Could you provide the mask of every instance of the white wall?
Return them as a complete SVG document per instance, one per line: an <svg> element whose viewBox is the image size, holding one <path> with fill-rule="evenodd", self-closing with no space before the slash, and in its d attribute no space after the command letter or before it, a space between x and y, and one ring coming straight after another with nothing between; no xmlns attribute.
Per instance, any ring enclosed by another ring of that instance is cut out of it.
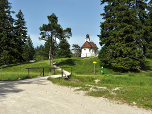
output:
<svg viewBox="0 0 152 114"><path fill-rule="evenodd" d="M83 48L81 53L90 53L88 48Z"/></svg>
<svg viewBox="0 0 152 114"><path fill-rule="evenodd" d="M96 54L94 50L95 49L87 48L83 48L81 53L81 57L87 57L94 56L98 56L98 51L96 51Z"/></svg>

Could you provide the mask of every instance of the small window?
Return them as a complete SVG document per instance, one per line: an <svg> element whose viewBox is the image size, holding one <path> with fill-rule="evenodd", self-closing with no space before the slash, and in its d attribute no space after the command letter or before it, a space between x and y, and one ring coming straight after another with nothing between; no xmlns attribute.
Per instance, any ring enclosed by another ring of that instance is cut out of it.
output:
<svg viewBox="0 0 152 114"><path fill-rule="evenodd" d="M84 50L86 50L85 48Z"/></svg>

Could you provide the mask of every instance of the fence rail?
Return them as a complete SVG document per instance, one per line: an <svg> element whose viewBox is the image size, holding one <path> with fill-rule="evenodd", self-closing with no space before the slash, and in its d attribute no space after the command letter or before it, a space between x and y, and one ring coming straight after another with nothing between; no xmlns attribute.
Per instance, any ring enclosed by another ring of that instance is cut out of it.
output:
<svg viewBox="0 0 152 114"><path fill-rule="evenodd" d="M55 69L60 69L60 68L50 67L35 67L31 68L25 68L28 69L28 77L29 75L29 69L42 69L43 68L43 69L40 75L40 77L43 71L43 78L44 76L44 68L54 69L54 76L55 74ZM63 78L63 68L71 68L71 75L72 73L72 67L61 67L61 73L61 74Z"/></svg>

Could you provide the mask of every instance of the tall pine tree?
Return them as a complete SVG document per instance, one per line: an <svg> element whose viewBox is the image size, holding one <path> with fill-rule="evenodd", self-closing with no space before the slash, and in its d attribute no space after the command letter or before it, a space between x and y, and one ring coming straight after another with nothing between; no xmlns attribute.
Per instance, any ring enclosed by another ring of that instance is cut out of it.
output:
<svg viewBox="0 0 152 114"><path fill-rule="evenodd" d="M43 40L48 41L46 40L50 39L50 44L49 59L49 66L51 62L50 62L52 58L52 64L53 66L53 61L54 53L56 52L52 51L53 40L53 38L55 42L56 42L56 38L58 38L60 40L63 38L70 38L71 35L72 37L71 28L65 28L67 29L63 30L60 24L58 24L58 18L53 12L52 15L48 16L47 15L49 22L48 24L44 24L39 28L41 32L40 35L42 36L38 39ZM59 45L56 43L55 43L55 45Z"/></svg>
<svg viewBox="0 0 152 114"><path fill-rule="evenodd" d="M56 56L54 57L59 58L68 58L66 57L70 58L72 56L72 52L70 50L70 45L66 39L62 39L59 44L59 48L56 52Z"/></svg>
<svg viewBox="0 0 152 114"><path fill-rule="evenodd" d="M100 28L101 26L101 35L98 35L100 39L100 45L103 46L98 56L102 65L103 65L110 68L122 71L134 70L138 69L143 65L146 63L143 57L142 51L143 51L142 29L143 27L142 22L137 16L138 13L136 8L132 6L136 6L130 1L126 0L121 1L115 0L107 1L109 0L101 0L101 4L105 4L103 3L107 2L109 3L104 8L105 13L101 14L105 20L105 22L101 23Z"/></svg>
<svg viewBox="0 0 152 114"><path fill-rule="evenodd" d="M0 3L0 65L7 64L9 64L17 62L17 59L15 57L16 54L18 54L18 50L15 47L16 43L15 38L15 34L13 32L13 26L14 20L11 15L11 13L15 13L12 11L10 11L11 7L10 2L9 4L8 0L1 0Z"/></svg>
<svg viewBox="0 0 152 114"><path fill-rule="evenodd" d="M44 45L44 57L47 61L48 60L50 48L50 39L47 39L47 40ZM56 44L55 40L53 38L52 47L52 55L54 51L54 56L57 54L55 53L58 47Z"/></svg>
<svg viewBox="0 0 152 114"><path fill-rule="evenodd" d="M144 32L143 37L145 38L146 44L145 46L144 44L144 52L146 57L148 58L152 58L152 2L151 0L148 4L147 8L148 10L148 19L147 17L145 24L146 22L146 25L143 30Z"/></svg>
<svg viewBox="0 0 152 114"><path fill-rule="evenodd" d="M16 14L17 19L14 24L15 25L14 30L16 40L17 46L16 44L16 48L19 52L20 53L16 55L16 58L21 61L23 61L23 57L22 56L23 52L23 48L25 48L24 45L27 38L27 29L26 25L25 27L26 23L24 19L24 16L21 10L20 9L17 15Z"/></svg>

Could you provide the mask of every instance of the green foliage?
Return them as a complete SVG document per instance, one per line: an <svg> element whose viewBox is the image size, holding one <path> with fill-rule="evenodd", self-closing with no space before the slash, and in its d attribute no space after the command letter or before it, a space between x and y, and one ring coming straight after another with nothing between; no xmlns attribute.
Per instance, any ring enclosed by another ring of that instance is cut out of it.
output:
<svg viewBox="0 0 152 114"><path fill-rule="evenodd" d="M77 57L81 57L81 49L79 45L77 44L73 44L72 47L74 47L75 55L73 56Z"/></svg>
<svg viewBox="0 0 152 114"><path fill-rule="evenodd" d="M44 47L45 46L41 45L39 46L38 46L34 49L35 53L33 59L34 57L34 60L38 61L47 60L48 58L49 57L46 58L45 56Z"/></svg>
<svg viewBox="0 0 152 114"><path fill-rule="evenodd" d="M15 34L11 31L13 31L13 24L14 20L11 15L11 13L15 13L11 11L10 12L11 7L10 2L9 4L8 0L1 0L0 3L0 15L1 13L0 18L0 65L7 64L9 64L17 61L17 59L15 59L14 55L17 54L18 54L18 50L15 49L16 42L15 41Z"/></svg>
<svg viewBox="0 0 152 114"><path fill-rule="evenodd" d="M24 57L21 55L26 52L22 52L26 50L24 49L27 48L27 45L25 45L25 42L27 38L27 27L25 27L26 23L24 20L24 16L21 10L20 9L17 15L16 14L17 20L16 19L14 25L16 26L14 27L15 37L17 39L16 42L17 42L16 47L17 50L21 50L19 52L19 54L16 54L16 58L20 60L21 61L26 61L25 57Z"/></svg>
<svg viewBox="0 0 152 114"><path fill-rule="evenodd" d="M71 51L70 50L70 44L66 41L68 40L64 39L62 40L61 40L59 44L59 48L56 52L56 56L54 57L59 58L68 58L66 57L70 58L72 55Z"/></svg>
<svg viewBox="0 0 152 114"><path fill-rule="evenodd" d="M145 54L147 58L152 58L152 41L150 41L148 47L147 45L146 53L147 54Z"/></svg>
<svg viewBox="0 0 152 114"><path fill-rule="evenodd" d="M66 28L64 31L60 24L58 24L58 18L53 12L52 15L48 16L47 17L49 21L49 23L48 24L44 24L39 28L41 32L40 35L42 36L38 39L43 40L47 41L50 40L50 49L48 53L49 53L49 65L50 63L50 59L52 59L52 64L53 66L53 62L54 54L56 50L57 49L53 50L53 44L54 45L55 45L54 47L58 47L58 45L56 41L56 39L57 37L60 41L65 38L70 38L71 35L72 37L71 28ZM52 43L55 42L54 44Z"/></svg>
<svg viewBox="0 0 152 114"><path fill-rule="evenodd" d="M9 4L8 0L1 0L0 3L0 14L1 12L0 19L0 53L0 65L9 64L20 62L22 62L24 61L22 56L24 44L25 44L26 36L27 33L25 25L24 16L22 12L21 13L21 9L16 16L17 18L17 20L13 19L11 15L12 13L16 13L14 11L10 11L11 7L10 2Z"/></svg>
<svg viewBox="0 0 152 114"><path fill-rule="evenodd" d="M48 59L49 55L50 47L50 39L49 39L45 42L44 46L43 55L45 59ZM52 47L52 55L54 52L54 56L56 56L56 53L55 53L58 48L58 46L56 44L55 40L53 38Z"/></svg>
<svg viewBox="0 0 152 114"><path fill-rule="evenodd" d="M146 43L143 48L144 48L144 54L145 54L147 58L152 58L152 33L151 35L152 29L152 1L149 1L147 8L148 12L149 10L148 15L146 19L146 25L143 30L144 32L143 31L143 36L145 40Z"/></svg>
<svg viewBox="0 0 152 114"><path fill-rule="evenodd" d="M144 50L143 46L147 44L144 36L143 35L143 28L145 28L145 20L144 20L146 16L145 6L144 2L139 2L140 6L135 7L131 7L135 5L134 4L130 2L124 1L119 1L119 5L117 0L115 1L101 1L101 4L108 2L108 6L107 4L104 9L105 13L101 14L105 20L105 22L102 22L100 26L101 28L101 35L98 35L100 39L100 45L103 46L100 52L99 53L100 64L106 67L107 67L111 68L115 70L126 71L136 70L146 65L146 62L144 56Z"/></svg>
<svg viewBox="0 0 152 114"><path fill-rule="evenodd" d="M30 37L30 34L27 38L27 42L26 40L25 44L23 48L23 52L22 56L25 61L33 60L33 57L35 53L34 47L32 41Z"/></svg>

